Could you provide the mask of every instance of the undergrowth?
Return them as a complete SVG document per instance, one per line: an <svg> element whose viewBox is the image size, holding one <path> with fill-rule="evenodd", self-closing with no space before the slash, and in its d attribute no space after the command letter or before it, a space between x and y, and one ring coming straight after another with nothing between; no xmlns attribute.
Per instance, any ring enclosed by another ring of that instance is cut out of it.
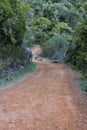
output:
<svg viewBox="0 0 87 130"><path fill-rule="evenodd" d="M82 91L86 92L86 96L87 94L87 79L84 79L80 81L80 86Z"/></svg>
<svg viewBox="0 0 87 130"><path fill-rule="evenodd" d="M16 70L15 73L12 74L9 80L7 80L7 75L8 74L4 73L1 75L0 76L0 89L4 88L9 87L21 81L26 78L27 78L27 76L31 75L36 69L37 64L36 66L36 64L32 62L33 63L29 63L28 66L25 66L27 67L19 70Z"/></svg>

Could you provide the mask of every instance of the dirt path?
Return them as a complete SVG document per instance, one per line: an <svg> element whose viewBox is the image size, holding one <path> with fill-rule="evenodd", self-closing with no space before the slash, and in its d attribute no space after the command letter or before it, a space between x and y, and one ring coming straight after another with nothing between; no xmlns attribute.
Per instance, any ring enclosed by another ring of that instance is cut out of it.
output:
<svg viewBox="0 0 87 130"><path fill-rule="evenodd" d="M38 66L37 72L36 72L31 76L26 79L19 84L10 88L0 91L0 130L87 130L87 104L86 100L82 97L80 92L79 91L77 83L75 79L75 77L72 71L61 65L56 64L48 63L37 62ZM39 52L38 47L37 47L33 49L34 53L34 55Z"/></svg>

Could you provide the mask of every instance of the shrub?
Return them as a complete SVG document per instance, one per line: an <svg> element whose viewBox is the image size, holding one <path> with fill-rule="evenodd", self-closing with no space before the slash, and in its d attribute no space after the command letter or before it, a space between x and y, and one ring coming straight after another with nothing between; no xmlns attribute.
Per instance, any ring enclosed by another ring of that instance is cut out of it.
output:
<svg viewBox="0 0 87 130"><path fill-rule="evenodd" d="M80 83L81 89L86 92L87 92L87 80L82 80Z"/></svg>
<svg viewBox="0 0 87 130"><path fill-rule="evenodd" d="M67 61L70 62L78 68L76 69L80 69L83 73L87 73L87 20L85 21L81 24L80 25L76 31L75 36L76 34L75 40L74 38L74 43L71 44L68 49L67 54Z"/></svg>
<svg viewBox="0 0 87 130"><path fill-rule="evenodd" d="M63 34L58 34L54 35L48 42L47 45L43 47L43 50L42 55L51 59L56 59L61 61L65 59L66 55L66 51L68 38L67 35Z"/></svg>

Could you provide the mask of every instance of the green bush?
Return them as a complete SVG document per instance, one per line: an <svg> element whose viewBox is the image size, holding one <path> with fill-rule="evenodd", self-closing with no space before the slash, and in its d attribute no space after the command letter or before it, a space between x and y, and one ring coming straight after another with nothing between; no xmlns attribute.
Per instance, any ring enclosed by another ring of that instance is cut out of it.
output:
<svg viewBox="0 0 87 130"><path fill-rule="evenodd" d="M81 89L86 92L87 92L87 80L82 80L80 83Z"/></svg>
<svg viewBox="0 0 87 130"><path fill-rule="evenodd" d="M53 59L60 60L60 61L65 59L66 53L67 43L68 39L67 35L63 34L55 34L48 42L46 46L43 47L43 49L42 56L49 57L47 58Z"/></svg>
<svg viewBox="0 0 87 130"><path fill-rule="evenodd" d="M23 48L18 46L18 47L10 45L8 45L7 48L1 47L0 50L0 56L1 68L0 66L1 70L6 70L11 69L15 70L19 68L21 67L19 66L23 66L23 67L27 66L27 65L29 62L29 55L30 55L28 51L24 50Z"/></svg>
<svg viewBox="0 0 87 130"><path fill-rule="evenodd" d="M74 43L70 44L70 45L67 52L67 61L70 62L75 66L76 66L77 69L81 70L84 74L87 73L87 20L86 20L81 24L80 25L76 31L75 35L73 36L75 36Z"/></svg>

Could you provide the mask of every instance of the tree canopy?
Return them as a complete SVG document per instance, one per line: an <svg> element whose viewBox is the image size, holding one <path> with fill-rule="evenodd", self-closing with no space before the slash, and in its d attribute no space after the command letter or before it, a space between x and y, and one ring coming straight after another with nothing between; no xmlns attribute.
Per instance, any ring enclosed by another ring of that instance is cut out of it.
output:
<svg viewBox="0 0 87 130"><path fill-rule="evenodd" d="M72 63L74 65L79 69L86 68L87 60L87 52L86 43L87 37L86 39L87 27L87 4L86 0L34 0L4 0L0 1L0 50L0 55L1 59L3 59L3 55L2 54L4 53L5 60L10 58L14 59L16 55L15 52L23 46L30 46L34 44L40 44L42 48L43 52L43 56L52 58L52 59L56 57L58 61L59 60L63 62L67 61ZM18 61L20 58L18 59L18 55L17 57ZM82 61L80 60L83 59Z"/></svg>

